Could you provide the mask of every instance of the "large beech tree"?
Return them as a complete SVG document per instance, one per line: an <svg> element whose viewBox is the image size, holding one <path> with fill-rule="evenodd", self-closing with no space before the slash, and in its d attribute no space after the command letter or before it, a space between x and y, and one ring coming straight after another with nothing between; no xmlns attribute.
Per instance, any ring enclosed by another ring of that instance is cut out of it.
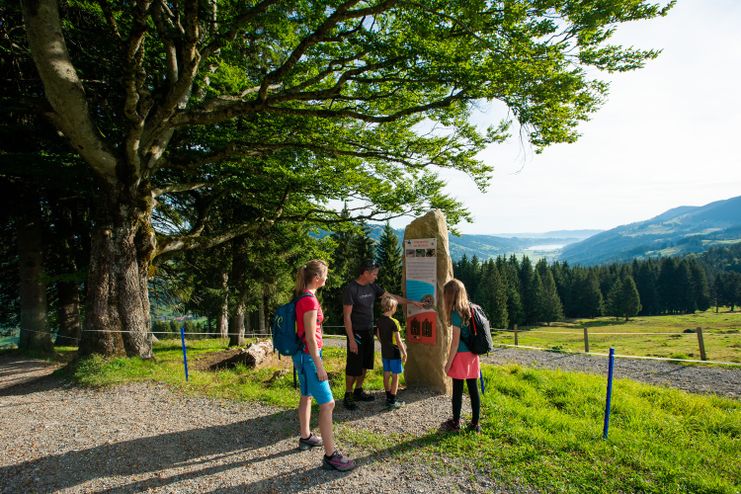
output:
<svg viewBox="0 0 741 494"><path fill-rule="evenodd" d="M339 220L326 201L350 198L355 218L380 219L433 207L443 208L453 224L467 216L459 203L442 193L443 184L435 172L443 166L464 171L483 189L492 169L474 156L487 144L506 137L507 120L481 133L469 120L471 106L486 99L503 102L537 150L551 143L575 141L577 124L595 111L607 92L607 85L593 78L597 68L610 71L635 69L658 53L611 45L608 41L618 23L664 15L671 5L639 0L421 0L414 2L387 0L310 1L252 0L66 0L23 0L22 10L30 50L48 101L46 116L87 164L98 184L88 285L85 331L81 351L150 356L147 278L154 257L179 250L213 246L239 236L267 232L275 221L328 222ZM213 225L213 213L232 182L260 187L242 200L254 210L241 221ZM192 198L193 218L176 229L156 230L153 211L180 195Z"/></svg>

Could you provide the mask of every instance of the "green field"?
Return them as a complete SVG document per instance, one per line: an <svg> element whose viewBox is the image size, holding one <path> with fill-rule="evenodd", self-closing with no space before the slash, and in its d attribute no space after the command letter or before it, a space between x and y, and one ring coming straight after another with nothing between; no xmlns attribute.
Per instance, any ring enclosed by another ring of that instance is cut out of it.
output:
<svg viewBox="0 0 741 494"><path fill-rule="evenodd" d="M524 369L518 366L483 366L488 389L482 400L483 435L446 435L435 432L383 435L358 427L337 426L338 438L386 461L409 461L409 455L449 472L475 461L477 467L498 482L534 486L544 492L589 493L628 492L663 493L739 493L741 474L741 401L702 395L620 379L615 381L610 437L607 441L601 439L605 386L604 377L558 371ZM256 371L243 368L213 372L191 370L189 383L184 380L180 345L162 341L155 346L156 360L89 358L60 371L82 386L101 386L132 381L164 382L186 393L240 401L259 401L288 409L296 407L298 396L293 386L288 358ZM325 348L325 362L335 396L341 396L344 389L344 349ZM195 366L199 358L225 347L217 340L188 341L189 362ZM379 364L365 383L369 390L383 389ZM476 448L475 460L471 460L471 448ZM67 355L75 349L64 348Z"/></svg>
<svg viewBox="0 0 741 494"><path fill-rule="evenodd" d="M575 320L543 326L528 327L518 332L518 345L570 352L584 352L583 328L588 327L590 352L607 353L610 347L615 347L616 354L657 357L689 359L701 359L697 333L683 333L687 329L702 328L706 353L708 360L741 363L741 312L707 311L686 315L676 315L635 317L627 321L610 317ZM496 332L493 339L496 344L514 345L514 332Z"/></svg>

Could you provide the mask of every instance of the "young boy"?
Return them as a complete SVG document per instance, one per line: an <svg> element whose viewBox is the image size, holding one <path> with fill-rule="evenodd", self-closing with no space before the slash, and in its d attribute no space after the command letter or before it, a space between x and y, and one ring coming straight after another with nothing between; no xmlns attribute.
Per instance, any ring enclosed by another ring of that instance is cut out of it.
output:
<svg viewBox="0 0 741 494"><path fill-rule="evenodd" d="M381 300L381 309L384 315L377 321L377 335L381 344L384 375L384 385L386 392L386 405L390 408L398 408L404 403L396 400L398 388L399 376L403 371L402 362L406 362L407 356L406 347L400 335L400 326L398 320L392 317L397 309L397 301L389 296L384 296Z"/></svg>

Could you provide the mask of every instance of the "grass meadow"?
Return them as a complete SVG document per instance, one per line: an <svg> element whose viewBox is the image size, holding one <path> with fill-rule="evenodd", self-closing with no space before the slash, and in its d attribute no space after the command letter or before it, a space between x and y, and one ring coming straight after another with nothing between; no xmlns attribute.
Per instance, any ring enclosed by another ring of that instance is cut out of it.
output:
<svg viewBox="0 0 741 494"><path fill-rule="evenodd" d="M474 462L480 472L506 484L532 486L544 492L584 493L637 492L654 493L739 493L741 484L741 401L680 391L621 379L615 381L609 440L601 439L606 384L603 376L505 366L483 366L488 389L482 400L482 434L442 434L435 431L416 434L378 434L358 427L336 426L340 441L370 451L387 451L390 460L428 462L443 473L470 471L461 467ZM296 407L299 395L292 385L289 359L282 359L256 371L242 367L219 371L190 371L190 380L185 383L180 343L163 341L155 345L155 360L89 357L59 371L83 386L103 386L132 381L163 382L183 392L239 401L258 401L288 409ZM324 355L335 397L344 391L344 349L326 347ZM199 357L224 349L224 340L188 341L188 361L195 366ZM382 390L382 377L378 364L366 381L366 389ZM68 347L61 352L71 356L74 349Z"/></svg>
<svg viewBox="0 0 741 494"><path fill-rule="evenodd" d="M683 331L702 327L707 360L741 363L741 311L708 311L685 315L637 316L627 321L610 317L571 320L567 322L553 323L549 326L531 326L518 331L518 344L551 350L573 352L584 352L583 328L588 327L590 351L596 353L607 353L612 345L618 354L627 355L687 359L701 359L697 334ZM514 333L509 330L494 333L494 343L509 345L514 345Z"/></svg>

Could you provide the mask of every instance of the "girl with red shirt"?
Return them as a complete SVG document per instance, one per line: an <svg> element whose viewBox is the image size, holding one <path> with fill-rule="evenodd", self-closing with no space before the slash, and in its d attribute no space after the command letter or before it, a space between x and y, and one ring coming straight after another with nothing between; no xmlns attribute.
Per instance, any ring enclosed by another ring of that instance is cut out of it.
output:
<svg viewBox="0 0 741 494"><path fill-rule="evenodd" d="M323 260L313 260L308 262L297 271L295 295L298 299L296 305L297 334L303 343L303 349L293 356L294 365L297 370L301 392L298 410L300 428L299 449L304 450L319 446L324 446L323 468L344 471L350 470L355 467L355 463L335 448L332 426L332 415L335 404L329 384L327 373L323 366L321 350L323 345L322 332L323 313L315 292L327 282L328 266ZM320 438L310 431L311 405L312 395L320 406L319 419Z"/></svg>

